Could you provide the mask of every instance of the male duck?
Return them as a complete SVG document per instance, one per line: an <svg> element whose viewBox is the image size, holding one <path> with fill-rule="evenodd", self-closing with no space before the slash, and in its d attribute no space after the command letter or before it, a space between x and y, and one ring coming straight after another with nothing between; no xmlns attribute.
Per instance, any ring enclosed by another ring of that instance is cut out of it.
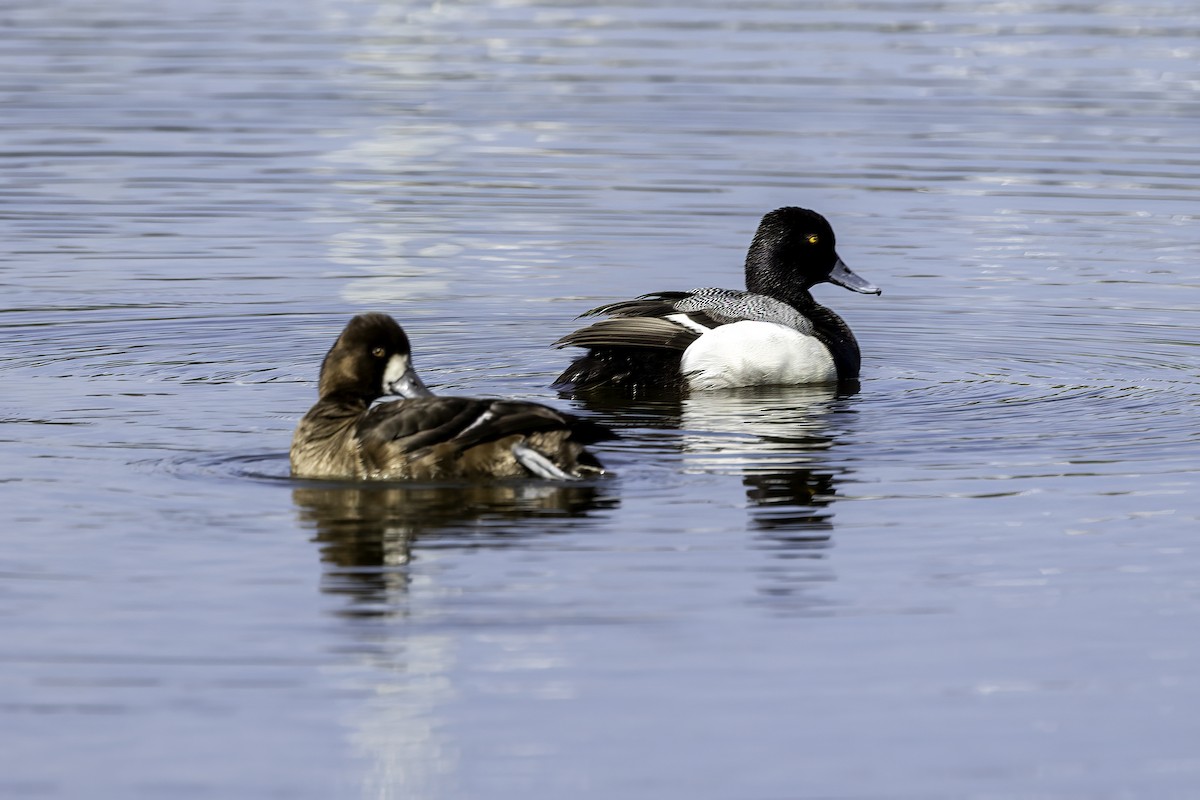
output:
<svg viewBox="0 0 1200 800"><path fill-rule="evenodd" d="M387 314L373 313L353 317L325 357L320 371L318 403L299 421L290 450L291 473L296 477L346 479L418 479L500 477L531 477L566 480L603 473L602 466L583 446L615 435L607 428L536 403L516 401L433 396L413 370L409 340L400 325ZM399 395L402 399L371 406L373 401L384 395Z"/></svg>
<svg viewBox="0 0 1200 800"><path fill-rule="evenodd" d="M686 292L662 292L601 306L583 314L609 316L560 339L555 345L588 348L558 378L553 387L568 393L611 387L635 392L648 388L714 389L780 384L852 383L858 377L861 357L857 343L847 324L832 311L816 303L809 291L814 285L827 281L859 293L878 294L882 291L852 272L836 253L834 232L825 217L809 209L786 207L765 214L752 241L745 261L746 291L707 288Z"/></svg>

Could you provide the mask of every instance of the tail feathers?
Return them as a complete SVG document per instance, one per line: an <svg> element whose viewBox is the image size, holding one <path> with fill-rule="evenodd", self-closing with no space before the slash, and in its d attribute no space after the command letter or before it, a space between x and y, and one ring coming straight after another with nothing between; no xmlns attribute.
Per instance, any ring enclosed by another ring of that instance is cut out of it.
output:
<svg viewBox="0 0 1200 800"><path fill-rule="evenodd" d="M562 431L536 433L512 444L511 452L516 462L536 477L555 480L575 480L591 475L601 475L606 473L604 466L582 443L573 430L565 435Z"/></svg>
<svg viewBox="0 0 1200 800"><path fill-rule="evenodd" d="M520 443L515 443L511 448L513 455L519 463L537 477L552 480L578 480L579 476L565 471L544 455L530 447Z"/></svg>
<svg viewBox="0 0 1200 800"><path fill-rule="evenodd" d="M584 418L572 416L568 416L569 422L569 440L582 445L589 445L597 442L611 440L620 438L619 434L607 425Z"/></svg>

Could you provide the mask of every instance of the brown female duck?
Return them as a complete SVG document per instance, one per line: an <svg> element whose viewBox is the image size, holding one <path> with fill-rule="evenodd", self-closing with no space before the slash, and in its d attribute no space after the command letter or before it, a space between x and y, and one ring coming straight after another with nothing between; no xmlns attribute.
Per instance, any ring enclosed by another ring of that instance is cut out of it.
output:
<svg viewBox="0 0 1200 800"><path fill-rule="evenodd" d="M413 368L409 339L399 324L387 314L373 313L353 317L325 357L320 372L318 401L299 422L290 451L291 471L295 477L341 479L430 479L500 477L534 477L567 481L604 472L600 462L585 449L585 445L616 436L608 428L537 403L508 400L434 396L424 385ZM387 395L398 395L403 399L372 405L373 401Z"/></svg>

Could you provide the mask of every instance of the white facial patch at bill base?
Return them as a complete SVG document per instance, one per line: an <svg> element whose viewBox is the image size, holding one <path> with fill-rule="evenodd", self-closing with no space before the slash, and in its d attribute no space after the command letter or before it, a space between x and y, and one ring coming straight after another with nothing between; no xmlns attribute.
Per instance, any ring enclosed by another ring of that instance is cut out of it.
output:
<svg viewBox="0 0 1200 800"><path fill-rule="evenodd" d="M411 361L407 355L393 354L388 360L384 370L382 381L382 389L384 393L389 395L398 394L396 390L406 374L411 368Z"/></svg>
<svg viewBox="0 0 1200 800"><path fill-rule="evenodd" d="M432 392L425 386L413 367L410 355L406 354L393 354L385 365L382 383L382 390L385 395L396 396L409 399L433 396Z"/></svg>

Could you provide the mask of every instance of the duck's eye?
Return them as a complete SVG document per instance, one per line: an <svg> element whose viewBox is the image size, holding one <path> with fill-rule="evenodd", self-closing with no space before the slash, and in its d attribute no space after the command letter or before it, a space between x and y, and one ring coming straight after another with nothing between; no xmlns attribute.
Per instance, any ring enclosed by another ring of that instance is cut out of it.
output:
<svg viewBox="0 0 1200 800"><path fill-rule="evenodd" d="M386 354L386 349L381 346L377 346L371 349L371 355L377 358L383 358Z"/></svg>
<svg viewBox="0 0 1200 800"><path fill-rule="evenodd" d="M805 237L808 244L814 245L819 242L819 236L815 234L810 234Z"/></svg>

